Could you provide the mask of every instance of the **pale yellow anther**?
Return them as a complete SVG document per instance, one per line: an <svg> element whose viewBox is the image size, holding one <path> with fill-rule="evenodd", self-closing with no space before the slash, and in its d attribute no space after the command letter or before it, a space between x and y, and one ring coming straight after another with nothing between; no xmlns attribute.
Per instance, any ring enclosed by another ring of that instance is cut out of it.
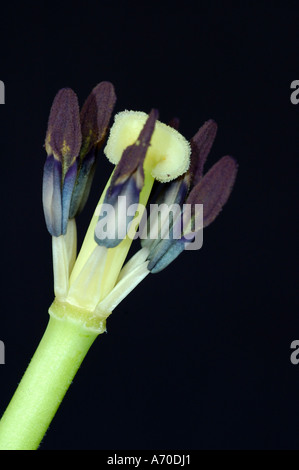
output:
<svg viewBox="0 0 299 470"><path fill-rule="evenodd" d="M145 162L145 167L152 175L156 179L161 182L167 182L173 180L187 171L190 164L190 155L191 151L189 142L177 131L171 127L159 121L157 121ZM125 148L134 143L140 144L138 137L148 117L147 113L135 111L124 111L117 114L113 125L111 129L108 141L104 151L107 157L112 163L117 164L120 159Z"/></svg>

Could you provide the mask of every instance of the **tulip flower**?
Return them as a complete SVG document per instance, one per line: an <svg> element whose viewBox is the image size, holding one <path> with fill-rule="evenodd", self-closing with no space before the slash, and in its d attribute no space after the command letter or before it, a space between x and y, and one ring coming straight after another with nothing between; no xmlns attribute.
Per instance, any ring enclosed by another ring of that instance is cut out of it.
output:
<svg viewBox="0 0 299 470"><path fill-rule="evenodd" d="M92 91L80 111L76 94L69 87L58 91L51 108L45 144L47 156L44 167L42 199L46 225L52 239L54 283L54 300L49 309L49 322L43 337L15 393L0 422L0 449L37 449L78 369L95 339L107 330L107 319L124 298L146 277L167 268L185 250L189 250L197 236L202 236L203 229L213 222L229 198L237 174L237 164L231 156L224 156L204 175L203 168L215 137L217 126L212 120L206 122L189 142L179 132L176 118L168 125L159 121L158 110L152 109L148 114L137 111L125 111L116 115L110 131L109 124L116 99L113 84L101 81ZM86 204L99 155L108 131L109 135L104 152L110 162L115 166L97 205L80 250L77 255L76 219ZM141 240L141 248L131 259L127 259L131 245L138 236ZM152 214L147 212L152 203L159 208ZM169 218L169 208L175 208ZM165 210L159 211L161 204Z"/></svg>

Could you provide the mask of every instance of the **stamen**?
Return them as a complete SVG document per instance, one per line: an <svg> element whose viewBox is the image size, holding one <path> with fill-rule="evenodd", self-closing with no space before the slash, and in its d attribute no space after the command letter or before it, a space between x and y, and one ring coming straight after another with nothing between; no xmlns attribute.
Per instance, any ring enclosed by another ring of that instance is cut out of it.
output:
<svg viewBox="0 0 299 470"><path fill-rule="evenodd" d="M57 237L53 236L52 239L52 251L53 263L54 285L54 291L56 296L59 301L64 301L66 297L69 285L69 262L65 240L65 236L61 235Z"/></svg>
<svg viewBox="0 0 299 470"><path fill-rule="evenodd" d="M147 269L148 261L146 261L141 264L137 266L125 276L121 279L108 295L98 304L95 310L95 314L101 318L107 318L110 314L125 297L149 274L149 270Z"/></svg>
<svg viewBox="0 0 299 470"><path fill-rule="evenodd" d="M66 301L73 305L83 306L92 311L96 306L100 297L101 286L108 250L104 247L96 246L78 276L71 284Z"/></svg>
<svg viewBox="0 0 299 470"><path fill-rule="evenodd" d="M146 248L141 248L135 255L130 258L130 259L124 266L120 272L117 282L121 281L121 280L137 267L146 261L149 253L149 250Z"/></svg>

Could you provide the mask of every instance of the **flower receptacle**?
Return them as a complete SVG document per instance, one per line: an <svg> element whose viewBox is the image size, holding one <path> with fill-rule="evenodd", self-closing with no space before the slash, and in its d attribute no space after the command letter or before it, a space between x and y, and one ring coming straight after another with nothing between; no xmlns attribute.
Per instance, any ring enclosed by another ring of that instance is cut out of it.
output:
<svg viewBox="0 0 299 470"><path fill-rule="evenodd" d="M65 301L63 302L56 298L50 306L49 311L50 316L59 319L67 319L72 322L79 324L88 332L92 332L96 334L103 334L106 330L106 318L100 316L95 314L94 312L82 307L75 306Z"/></svg>

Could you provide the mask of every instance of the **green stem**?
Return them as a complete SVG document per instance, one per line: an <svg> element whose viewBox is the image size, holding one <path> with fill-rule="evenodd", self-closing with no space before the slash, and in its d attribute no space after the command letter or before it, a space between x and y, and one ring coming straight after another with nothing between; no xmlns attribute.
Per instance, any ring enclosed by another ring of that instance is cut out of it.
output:
<svg viewBox="0 0 299 470"><path fill-rule="evenodd" d="M80 323L66 317L62 319L51 316L43 337L17 389L0 422L0 450L33 450L37 449L65 394L90 347L97 336L99 332L85 327Z"/></svg>

